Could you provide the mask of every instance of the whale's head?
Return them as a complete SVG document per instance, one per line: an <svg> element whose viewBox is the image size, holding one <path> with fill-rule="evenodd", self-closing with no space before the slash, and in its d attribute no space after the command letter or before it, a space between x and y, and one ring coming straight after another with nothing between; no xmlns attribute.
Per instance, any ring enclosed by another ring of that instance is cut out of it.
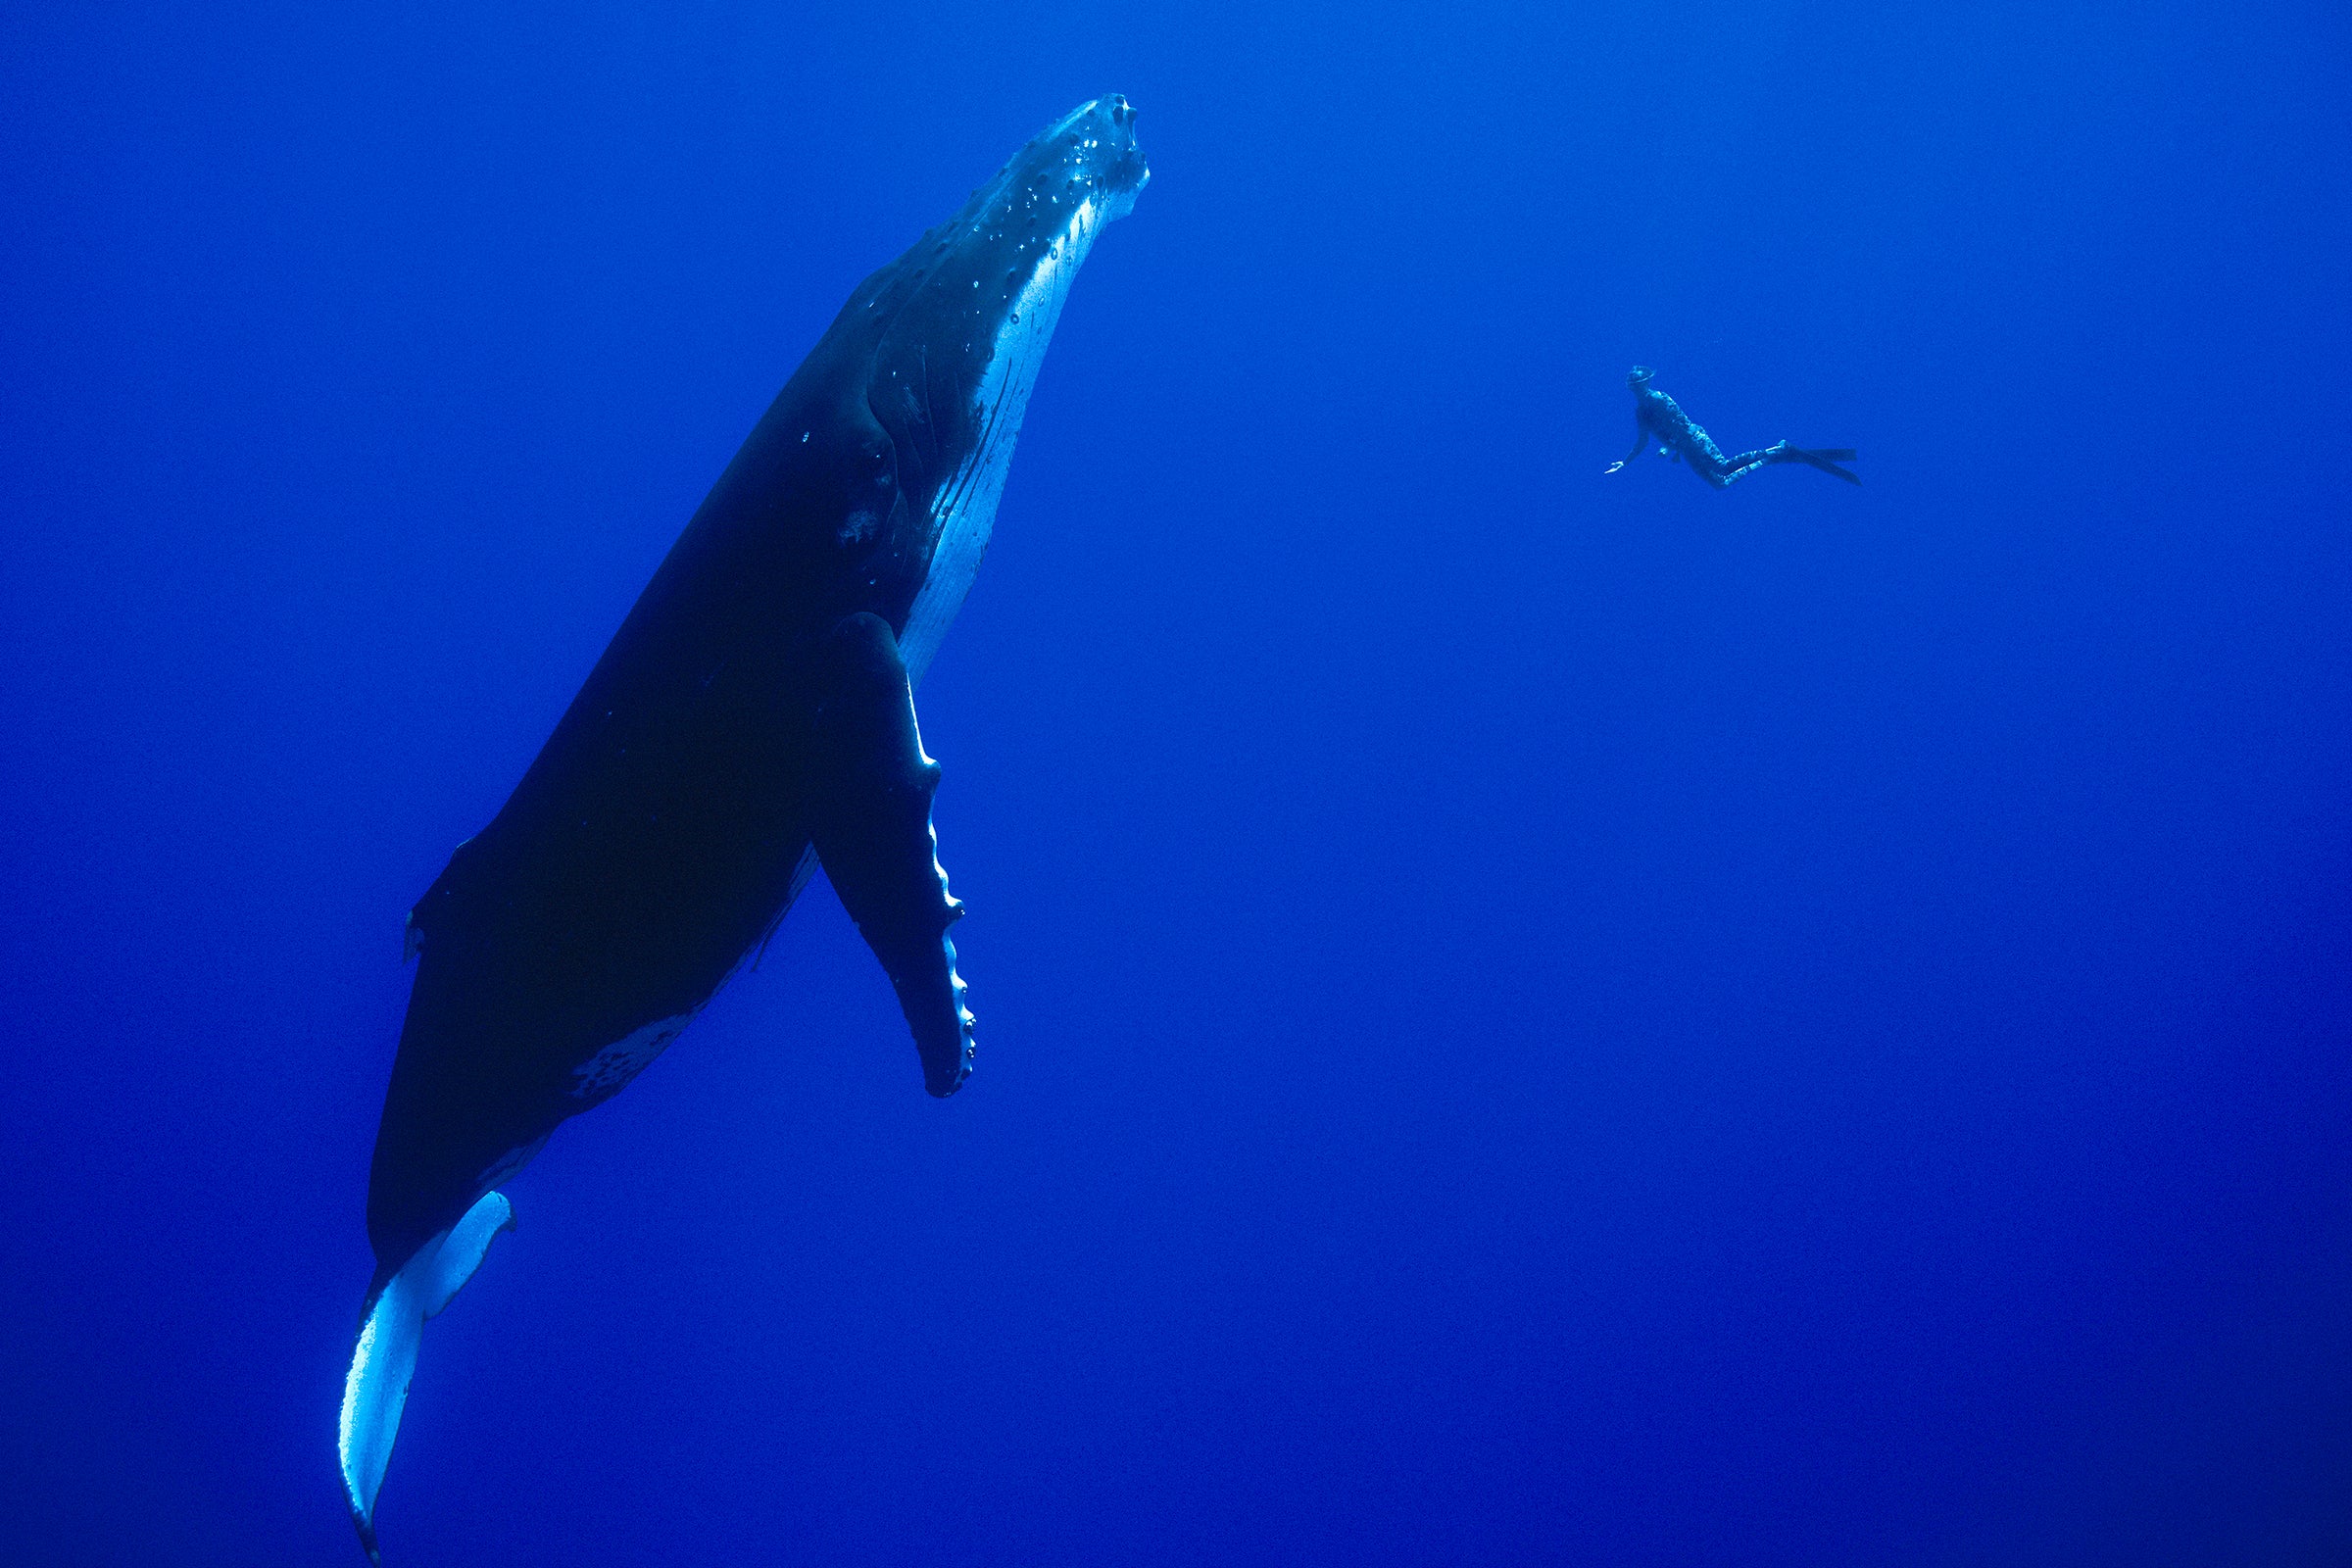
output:
<svg viewBox="0 0 2352 1568"><path fill-rule="evenodd" d="M1030 391L1072 281L1103 225L1129 212L1151 172L1134 133L1136 112L1123 96L1111 95L1080 105L1029 142L953 217L859 289L843 316L864 313L878 325L866 379L867 407L887 441L897 495L910 528L923 581L900 638L907 664L918 675L961 601L985 545Z"/></svg>

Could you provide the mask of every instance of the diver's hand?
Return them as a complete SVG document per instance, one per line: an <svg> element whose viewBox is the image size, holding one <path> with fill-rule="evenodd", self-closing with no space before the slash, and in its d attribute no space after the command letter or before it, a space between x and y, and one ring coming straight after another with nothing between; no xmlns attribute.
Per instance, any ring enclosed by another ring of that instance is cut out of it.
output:
<svg viewBox="0 0 2352 1568"><path fill-rule="evenodd" d="M1604 475L1613 473L1622 469L1625 466L1623 460L1612 464L1603 470Z"/></svg>

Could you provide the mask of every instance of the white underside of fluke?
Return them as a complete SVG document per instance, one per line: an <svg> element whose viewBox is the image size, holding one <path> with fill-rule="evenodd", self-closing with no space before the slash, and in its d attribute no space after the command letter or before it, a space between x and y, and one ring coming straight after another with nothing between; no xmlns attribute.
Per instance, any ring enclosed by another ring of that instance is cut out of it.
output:
<svg viewBox="0 0 2352 1568"><path fill-rule="evenodd" d="M477 1201L457 1224L420 1250L382 1290L364 1323L347 1377L339 1429L339 1457L349 1505L369 1558L379 1563L372 1515L413 1377L424 1322L440 1312L478 1268L495 1235L514 1225L512 1204L494 1191Z"/></svg>

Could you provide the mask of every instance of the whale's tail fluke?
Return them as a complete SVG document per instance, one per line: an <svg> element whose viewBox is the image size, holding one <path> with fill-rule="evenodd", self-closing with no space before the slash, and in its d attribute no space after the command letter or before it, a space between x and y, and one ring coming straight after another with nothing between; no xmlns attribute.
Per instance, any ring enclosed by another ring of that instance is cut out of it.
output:
<svg viewBox="0 0 2352 1568"><path fill-rule="evenodd" d="M496 1234L514 1226L512 1205L496 1191L481 1198L455 1226L424 1246L374 1295L363 1323L347 1378L339 1430L339 1455L347 1498L362 1544L371 1561L380 1565L372 1513L397 1432L415 1366L424 1321L437 1314L476 1271Z"/></svg>

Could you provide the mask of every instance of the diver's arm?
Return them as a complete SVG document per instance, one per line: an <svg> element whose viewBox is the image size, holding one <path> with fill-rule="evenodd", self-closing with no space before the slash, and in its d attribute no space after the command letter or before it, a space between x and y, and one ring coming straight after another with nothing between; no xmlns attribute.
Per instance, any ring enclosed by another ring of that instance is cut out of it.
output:
<svg viewBox="0 0 2352 1568"><path fill-rule="evenodd" d="M1604 469L1604 474L1616 472L1629 463L1641 457L1649 444L1650 433L1637 413L1637 439L1632 449L1624 459Z"/></svg>

